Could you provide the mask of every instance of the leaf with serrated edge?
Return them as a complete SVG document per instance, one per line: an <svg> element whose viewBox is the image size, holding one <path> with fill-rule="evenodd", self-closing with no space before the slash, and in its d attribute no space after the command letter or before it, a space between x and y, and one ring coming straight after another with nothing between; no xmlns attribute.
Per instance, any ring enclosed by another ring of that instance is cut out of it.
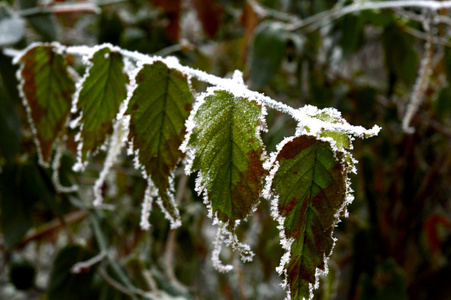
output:
<svg viewBox="0 0 451 300"><path fill-rule="evenodd" d="M125 99L127 94L126 85L128 81L127 75L123 72L124 64L121 53L113 51L108 47L104 47L96 52L92 58L92 66L90 67L88 75L83 82L78 98L77 107L83 112L80 121L82 125L81 134L82 139L81 156L82 161L85 161L88 152L93 152L99 148L104 142L107 136L112 133L113 127L113 121L119 110L120 105Z"/></svg>
<svg viewBox="0 0 451 300"><path fill-rule="evenodd" d="M347 203L346 197L347 191L347 166L341 152L334 153L329 143L308 135L303 135L284 141L280 150L277 154L271 174L274 176L270 182L272 191L276 196L272 203L273 209L273 215L281 225L282 244L289 252L289 256L284 256L279 270L285 274L291 297L295 299L311 299L313 295L313 288L318 284L317 273L326 270L326 259L330 255L334 245L332 234L339 215Z"/></svg>
<svg viewBox="0 0 451 300"><path fill-rule="evenodd" d="M173 171L183 154L179 149L185 134L185 122L191 110L193 99L186 76L177 70L168 68L163 62L157 61L150 65L145 64L136 76L136 87L130 100L126 114L131 115L129 138L133 140L133 150L138 150L138 161L143 167L145 172L151 179L158 191L158 195L163 207L168 213L173 227L180 225L179 214L173 199L173 188L172 183Z"/></svg>
<svg viewBox="0 0 451 300"><path fill-rule="evenodd" d="M29 49L22 55L18 61L22 64L19 74L21 81L21 93L25 100L31 123L38 145L41 164L48 165L51 154L52 147L57 139L63 132L71 106L72 96L75 90L75 85L73 80L68 73L67 66L62 55L56 52L53 45L39 45Z"/></svg>
<svg viewBox="0 0 451 300"><path fill-rule="evenodd" d="M194 126L187 142L187 150L192 156L192 164L189 171L194 172L199 170L201 174L198 180L197 192L203 192L207 203L211 209L210 214L215 215L222 223L230 222L231 229L236 221L248 217L258 203L260 193L263 188L262 178L266 172L262 166L262 156L265 152L263 143L259 134L261 120L262 108L254 101L250 101L246 98L236 97L227 91L216 91L212 94L207 95L193 116Z"/></svg>

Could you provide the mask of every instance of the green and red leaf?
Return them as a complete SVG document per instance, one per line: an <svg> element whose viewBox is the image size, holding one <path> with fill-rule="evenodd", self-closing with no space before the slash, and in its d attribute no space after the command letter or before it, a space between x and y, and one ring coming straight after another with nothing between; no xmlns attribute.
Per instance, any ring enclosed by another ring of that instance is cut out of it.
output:
<svg viewBox="0 0 451 300"><path fill-rule="evenodd" d="M178 161L183 158L183 154L179 149L185 134L185 122L191 110L193 98L186 75L177 70L168 68L163 62L157 61L150 65L146 63L136 76L136 87L130 100L126 114L131 116L129 138L133 140L133 150L138 150L138 161L143 167L145 172L151 179L158 191L162 204L173 220L179 220L178 211L173 200L171 178Z"/></svg>
<svg viewBox="0 0 451 300"><path fill-rule="evenodd" d="M83 82L78 98L77 107L83 112L80 121L82 125L81 134L82 140L81 157L82 161L86 161L87 153L96 151L105 141L106 137L112 133L113 129L113 121L119 110L120 105L125 99L127 94L126 85L128 81L128 76L123 72L124 64L121 53L112 50L108 47L104 47L96 52L92 58L92 66L90 67L88 75Z"/></svg>
<svg viewBox="0 0 451 300"><path fill-rule="evenodd" d="M197 190L203 192L211 209L211 213L224 223L229 222L231 226L238 220L248 217L259 202L259 196L263 188L263 177L267 174L262 165L262 155L266 154L259 132L261 122L262 108L255 101L251 101L245 98L237 97L227 91L217 91L205 97L203 102L193 116L194 126L187 142L187 148L193 150L191 172L200 171L201 175Z"/></svg>
<svg viewBox="0 0 451 300"><path fill-rule="evenodd" d="M75 84L68 72L66 63L63 56L55 51L53 45L41 45L29 49L25 54L20 57L19 61L22 65L20 75L22 79L21 88L28 108L31 125L34 131L40 152L41 161L45 164L49 162L53 145L58 138L63 132L65 127L67 118L70 112L72 97L75 90Z"/></svg>
<svg viewBox="0 0 451 300"><path fill-rule="evenodd" d="M312 289L317 283L317 270L326 271L325 258L330 255L334 244L332 234L339 215L347 203L346 197L347 191L346 181L347 175L347 166L341 152L334 152L329 143L308 135L301 135L285 143L277 155L275 161L276 169L271 184L271 191L277 195L274 203L275 215L283 227L284 242L290 253L288 261L283 261L281 266L285 274L292 299L310 299L312 295Z"/></svg>

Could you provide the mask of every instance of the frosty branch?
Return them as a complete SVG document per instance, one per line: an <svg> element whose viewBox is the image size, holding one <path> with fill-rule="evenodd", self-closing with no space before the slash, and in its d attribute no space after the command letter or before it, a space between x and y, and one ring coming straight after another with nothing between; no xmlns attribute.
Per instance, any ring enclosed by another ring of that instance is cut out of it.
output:
<svg viewBox="0 0 451 300"><path fill-rule="evenodd" d="M76 170L82 172L93 155L106 148L107 153L103 168L94 187L94 206L100 206L103 200L101 186L124 146L128 146L128 154L133 156L136 168L141 171L148 184L143 202L141 225L144 230L150 227L148 219L154 199L164 213L172 228L180 226L181 220L175 197L175 169L182 161L187 175L197 172L196 192L203 197L209 216L219 228L213 253L213 265L220 271L228 271L233 268L220 262L221 246L226 245L239 253L242 261L250 261L254 255L250 247L239 240L236 234L237 227L255 213L261 197L271 202L273 217L279 225L281 243L286 252L277 271L284 276L284 286L287 290L287 296L295 299L312 298L312 289L318 285L318 274L327 271L327 259L334 246L333 230L341 215L346 215L346 207L353 199L348 174L355 171L355 160L350 152L354 138L364 138L376 135L380 129L377 125L370 130L348 124L334 108L321 109L311 106L295 109L247 88L239 71L235 71L233 78L222 78L182 65L174 58L165 58L127 51L110 45L66 47L56 43L31 45L15 57L15 62L21 66L17 74L20 81L20 90L34 136L41 164L47 167L53 159L53 173L57 171L69 127L77 132L76 139L78 144ZM265 117L268 108L290 115L298 123L296 134L283 140L277 147L277 151L268 155L260 132L268 130ZM87 69L81 79L77 78L65 58L76 55L82 57ZM208 84L207 91L195 92L191 86L192 77ZM63 192L75 191L61 186L54 175L55 186Z"/></svg>

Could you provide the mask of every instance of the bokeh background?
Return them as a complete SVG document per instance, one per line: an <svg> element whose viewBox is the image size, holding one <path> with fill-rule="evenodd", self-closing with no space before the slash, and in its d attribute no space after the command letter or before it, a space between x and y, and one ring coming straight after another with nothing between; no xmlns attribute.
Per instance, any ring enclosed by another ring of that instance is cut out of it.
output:
<svg viewBox="0 0 451 300"><path fill-rule="evenodd" d="M235 265L235 270L226 275L213 270L210 259L215 232L201 199L194 191L194 177L183 176L183 165L175 174L183 226L172 232L161 212L156 207L151 214L151 229L147 232L140 230L139 221L145 182L125 153L113 168L103 189L109 209L92 210L92 187L101 169L106 154L102 151L92 158L84 173L72 172L76 145L68 146L59 174L63 183L80 185L80 192L64 194L56 192L51 181L51 172L39 166L30 128L17 89L16 66L12 64L12 54L36 41L57 41L66 45L94 45L106 42L150 55L176 56L182 64L222 77L230 77L235 69L241 70L249 87L296 108L308 104L339 109L349 123L371 128L375 123L383 128L377 137L355 141L353 153L358 161L358 173L351 176L355 199L348 208L349 217L343 219L335 230L336 246L328 262L329 274L322 277L315 299L397 300L402 299L451 299L451 85L451 15L448 9L434 10L405 7L361 10L351 14L340 14L354 1L308 0L247 0L117 0L93 2L73 1L6 0L0 3L0 218L0 299L142 299L145 291L157 293L159 299L283 299L285 295L275 270L282 254L275 221L271 219L268 202L262 201L256 213L243 228L241 236L257 254L253 262L241 264L233 253L223 249L223 259ZM270 110L267 119L269 131L262 136L270 153L284 137L294 135L296 123L287 115ZM77 262L91 258L99 253L102 243L115 255L116 261L103 261L79 275L70 274L70 268ZM419 105L410 122L414 132L408 134L401 125L412 102L418 100ZM83 75L84 66L74 57L66 57L74 70ZM201 93L207 86L194 80L193 89Z"/></svg>

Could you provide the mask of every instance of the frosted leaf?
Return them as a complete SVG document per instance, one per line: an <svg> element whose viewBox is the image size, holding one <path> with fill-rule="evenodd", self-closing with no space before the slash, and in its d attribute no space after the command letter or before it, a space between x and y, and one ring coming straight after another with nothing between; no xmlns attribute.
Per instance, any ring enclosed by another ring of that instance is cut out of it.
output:
<svg viewBox="0 0 451 300"><path fill-rule="evenodd" d="M123 58L118 49L115 51L110 48L113 46L104 46L89 57L89 67L84 76L81 82L77 83L77 90L73 97L72 111L80 110L81 115L79 119L81 136L78 156L78 160L82 162L86 161L88 153L97 151L104 143L106 139L113 131L113 121L118 113L121 103L125 100L127 93L126 87L129 79L124 71L124 63Z"/></svg>
<svg viewBox="0 0 451 300"><path fill-rule="evenodd" d="M185 123L191 109L193 99L186 76L180 72L170 68L160 61L156 61L151 64L142 64L132 83L133 89L125 113L130 119L130 126L129 139L132 140L133 150L135 154L135 165L144 172L145 176L151 179L158 194L157 202L170 222L172 228L178 227L181 223L178 209L174 200L173 173L179 161L185 155L178 149L182 143L185 130Z"/></svg>
<svg viewBox="0 0 451 300"><path fill-rule="evenodd" d="M322 272L327 272L327 257L331 255L335 241L332 234L338 219L348 203L347 191L348 187L347 174L349 169L343 152L334 150L329 142L322 140L310 135L301 135L295 137L287 138L278 145L276 154L271 155L272 168L267 178L267 184L264 195L271 201L271 215L278 223L282 247L287 251L281 259L281 263L277 270L279 274L283 274L286 282L283 287L288 287L288 297L310 299L313 295L313 290L318 284L318 275Z"/></svg>
<svg viewBox="0 0 451 300"><path fill-rule="evenodd" d="M64 47L57 43L46 44L34 43L27 48L14 59L15 64L20 64L20 67L16 75L19 81L19 92L27 111L28 118L33 134L36 145L38 149L39 163L45 167L48 167L53 147L58 139L64 135L71 104L71 98L75 88L75 84L68 71L67 65L62 54Z"/></svg>

